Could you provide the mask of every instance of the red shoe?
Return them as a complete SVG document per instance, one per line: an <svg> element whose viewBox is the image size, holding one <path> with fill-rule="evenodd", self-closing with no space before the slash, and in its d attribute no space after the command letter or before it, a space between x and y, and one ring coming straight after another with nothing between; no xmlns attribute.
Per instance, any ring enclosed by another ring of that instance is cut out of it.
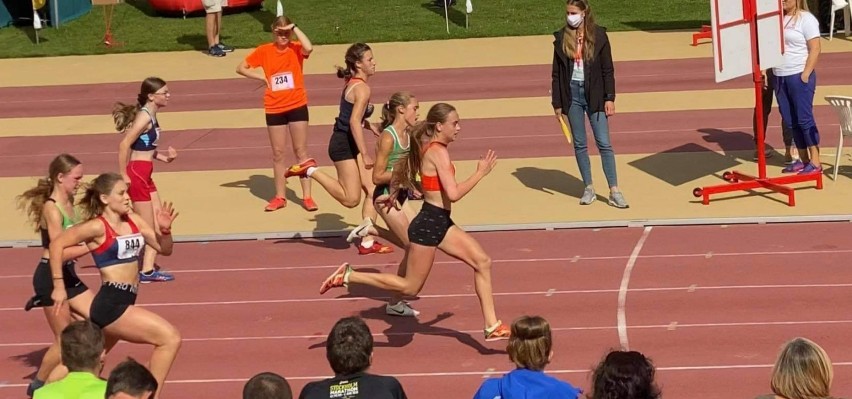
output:
<svg viewBox="0 0 852 399"><path fill-rule="evenodd" d="M308 197L303 199L303 204L306 210L311 211L309 212L317 211L318 207L315 202L312 198Z"/></svg>
<svg viewBox="0 0 852 399"><path fill-rule="evenodd" d="M264 210L268 212L277 210L286 207L287 203L286 198L276 197L270 201Z"/></svg>
<svg viewBox="0 0 852 399"><path fill-rule="evenodd" d="M498 320L497 325L491 329L487 328L484 330L485 336L485 341L490 341L505 340L510 338L511 332L510 328Z"/></svg>
<svg viewBox="0 0 852 399"><path fill-rule="evenodd" d="M299 164L291 166L285 173L284 177L287 178L295 176L303 177L307 177L307 169L310 167L317 167L317 162L312 158L310 158Z"/></svg>
<svg viewBox="0 0 852 399"><path fill-rule="evenodd" d="M348 282L349 276L353 270L348 263L343 263L338 269L325 280L321 286L320 290L320 294L323 294L332 288L341 287L348 287Z"/></svg>
<svg viewBox="0 0 852 399"><path fill-rule="evenodd" d="M379 254L385 254L394 252L393 248L391 247L380 244L378 241L374 241L374 243L370 248L366 248L362 245L358 245L358 250L360 255Z"/></svg>

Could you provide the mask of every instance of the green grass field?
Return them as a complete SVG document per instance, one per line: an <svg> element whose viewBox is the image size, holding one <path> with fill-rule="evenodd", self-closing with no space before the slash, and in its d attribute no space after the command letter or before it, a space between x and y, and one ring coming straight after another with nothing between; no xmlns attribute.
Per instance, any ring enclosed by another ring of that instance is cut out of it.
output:
<svg viewBox="0 0 852 399"><path fill-rule="evenodd" d="M449 10L450 34L446 33L443 8L434 8L429 0L283 0L285 11L309 36L315 44L430 40L452 38L485 37L549 34L564 24L564 0L473 0L474 11L470 16L470 27L465 29L465 4L462 0ZM46 27L40 31L40 44L36 44L32 26L15 26L0 29L0 58L157 51L203 50L206 46L203 14L183 18L156 15L145 0L127 0L114 8L112 29L115 40L122 43L121 47L107 48L102 43L105 30L104 6L94 6L92 12L57 29ZM599 23L612 31L643 30L692 29L709 22L709 3L705 0L592 0L593 11ZM275 0L266 0L262 10L231 12L223 17L223 42L239 48L246 48L270 40L269 25L275 14Z"/></svg>

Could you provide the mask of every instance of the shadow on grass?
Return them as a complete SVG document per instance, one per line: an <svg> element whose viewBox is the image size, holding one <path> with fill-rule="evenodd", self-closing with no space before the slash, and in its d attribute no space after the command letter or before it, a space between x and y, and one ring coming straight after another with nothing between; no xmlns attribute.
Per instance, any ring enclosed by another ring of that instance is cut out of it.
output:
<svg viewBox="0 0 852 399"><path fill-rule="evenodd" d="M448 8L445 15L444 5L438 5L434 2L421 3L421 7L436 14L443 20L446 16L451 24L464 28L465 26L465 13L462 11L449 4L449 0L447 0L448 4Z"/></svg>

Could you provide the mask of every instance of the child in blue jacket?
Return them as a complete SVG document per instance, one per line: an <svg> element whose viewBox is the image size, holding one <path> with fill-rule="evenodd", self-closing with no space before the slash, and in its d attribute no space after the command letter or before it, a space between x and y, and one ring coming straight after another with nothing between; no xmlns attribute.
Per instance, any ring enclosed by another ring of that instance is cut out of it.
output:
<svg viewBox="0 0 852 399"><path fill-rule="evenodd" d="M517 365L516 369L499 378L493 378L486 380L475 394L474 399L530 399L537 398L560 399L578 399L582 391L568 383L547 375L543 371L553 356L551 330L548 322L540 316L524 316L515 321L511 327L511 335L507 345L507 350L511 360Z"/></svg>

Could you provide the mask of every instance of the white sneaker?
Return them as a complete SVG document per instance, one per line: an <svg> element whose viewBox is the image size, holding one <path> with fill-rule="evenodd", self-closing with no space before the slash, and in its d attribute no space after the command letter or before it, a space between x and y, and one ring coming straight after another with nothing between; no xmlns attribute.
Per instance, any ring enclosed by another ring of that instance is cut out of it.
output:
<svg viewBox="0 0 852 399"><path fill-rule="evenodd" d="M351 243L357 236L362 238L367 236L369 232L369 227L374 226L371 220L368 216L360 225L356 227L351 231L347 237L346 241Z"/></svg>

